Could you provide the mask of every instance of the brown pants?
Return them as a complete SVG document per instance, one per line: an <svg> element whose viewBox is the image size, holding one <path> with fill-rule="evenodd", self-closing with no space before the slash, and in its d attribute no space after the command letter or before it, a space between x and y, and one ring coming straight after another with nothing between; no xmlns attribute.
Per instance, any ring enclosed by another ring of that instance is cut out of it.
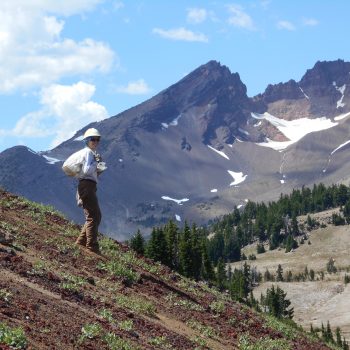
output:
<svg viewBox="0 0 350 350"><path fill-rule="evenodd" d="M83 204L83 207L86 221L76 242L76 243L87 247L90 251L98 252L99 248L97 240L98 234L98 227L101 221L101 212L99 207L98 200L96 195L97 187L95 182L90 180L80 180L78 187L78 192Z"/></svg>

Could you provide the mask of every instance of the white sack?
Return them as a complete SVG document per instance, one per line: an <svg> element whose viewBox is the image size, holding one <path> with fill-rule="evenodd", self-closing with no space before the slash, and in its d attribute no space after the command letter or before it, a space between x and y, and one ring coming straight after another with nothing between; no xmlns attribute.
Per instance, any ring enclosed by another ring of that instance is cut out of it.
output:
<svg viewBox="0 0 350 350"><path fill-rule="evenodd" d="M62 168L66 175L71 176L75 176L80 173L84 159L84 149L72 154L63 164Z"/></svg>

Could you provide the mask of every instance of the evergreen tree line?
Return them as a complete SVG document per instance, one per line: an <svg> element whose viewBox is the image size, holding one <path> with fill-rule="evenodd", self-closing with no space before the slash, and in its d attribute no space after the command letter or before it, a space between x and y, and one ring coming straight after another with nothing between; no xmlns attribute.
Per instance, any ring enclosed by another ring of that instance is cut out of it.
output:
<svg viewBox="0 0 350 350"><path fill-rule="evenodd" d="M267 203L257 203L249 201L241 211L235 208L232 213L228 214L217 220L210 225L210 231L216 234L208 243L209 255L214 264L221 256L226 261L235 261L240 260L240 249L244 246L256 240L263 242L268 241L271 250L281 247L285 247L287 252L297 247L298 245L295 238L303 233L298 225L297 216L313 213L337 207L341 207L342 215L335 214L332 221L337 225L350 223L350 188L343 184L326 187L323 183L316 185L311 189L305 188L293 190L291 194L287 195L281 194L279 200ZM307 228L311 229L318 224L308 215L307 224Z"/></svg>
<svg viewBox="0 0 350 350"><path fill-rule="evenodd" d="M267 268L262 276L261 272L257 272L257 282L265 281L263 282L275 282L273 281L280 282L298 282L313 281L324 280L325 274L323 271L316 272L312 269L309 270L307 266L305 267L304 272L300 272L293 275L289 269L285 274L281 265L279 264L277 269L275 273L271 273ZM326 269L328 273L336 273L337 269L334 264L334 259L330 258L326 265ZM346 274L344 278L344 283L347 284L348 282L348 277Z"/></svg>
<svg viewBox="0 0 350 350"><path fill-rule="evenodd" d="M293 318L293 309L289 309L290 302L285 298L286 294L279 288L268 291L266 296L262 297L260 303L253 298L252 292L253 288L261 280L255 268L251 269L250 265L245 262L241 270L235 268L233 272L230 267L226 271L226 263L222 257L219 258L215 269L213 263L210 259L208 252L208 240L206 230L192 225L192 228L186 223L181 231L173 221L169 221L165 226L153 228L150 239L146 242L139 230L132 238L129 243L130 247L138 253L166 265L187 277L197 280L203 280L215 285L221 291L227 290L233 300L240 301L252 306L259 311L264 311L269 313L278 318Z"/></svg>
<svg viewBox="0 0 350 350"><path fill-rule="evenodd" d="M175 223L171 221L163 227L154 227L147 243L139 232L130 240L135 250L178 271L188 277L199 279L204 277L208 280L213 278L213 266L217 266L219 259L223 259L224 262L233 262L247 259L241 252L241 248L258 239L259 243L257 249L258 254L266 251L262 242L269 241L269 250L282 246L288 251L297 248L298 244L295 238L302 233L298 225L297 216L341 206L345 221L350 223L350 188L342 184L329 187L320 184L314 186L312 190L304 187L300 190L295 190L289 195L281 195L278 201L266 203L255 203L249 201L241 212L236 206L232 213L226 215L212 223L207 227L198 228L195 224L190 227L186 222L183 228L179 229ZM307 226L310 230L318 224L308 214ZM255 255L248 258L254 259Z"/></svg>
<svg viewBox="0 0 350 350"><path fill-rule="evenodd" d="M315 330L311 324L310 329L310 333L316 335L318 338L320 333L322 340L328 343L336 345L341 349L344 350L349 350L349 346L347 342L343 336L343 340L341 336L341 331L339 327L336 328L335 335L335 339L329 322L328 320L326 328L322 322L321 329L317 328Z"/></svg>
<svg viewBox="0 0 350 350"><path fill-rule="evenodd" d="M252 295L253 286L257 284L259 279L256 269L251 269L249 265L245 262L242 269L236 269L232 272L230 266L226 272L226 265L223 258L220 257L214 271L213 264L209 258L207 244L208 240L206 231L198 228L194 225L190 228L186 222L184 227L181 231L173 221L169 221L164 227L153 228L150 238L147 243L139 230L131 239L129 243L130 247L138 253L166 265L187 277L197 280L203 280L215 285L221 291L228 291L232 299L243 302L253 307L257 310L267 312L278 318L293 318L293 309L289 309L290 301L285 298L286 294L280 288L268 290L266 296L261 296L260 304Z"/></svg>
<svg viewBox="0 0 350 350"><path fill-rule="evenodd" d="M201 280L214 282L216 278L213 264L209 258L207 245L208 241L207 232L204 228L198 228L194 223L191 228L186 222L181 230L171 219L167 224L162 227L154 227L147 243L139 230L130 240L129 245L136 252L161 263L182 274L183 276L197 280Z"/></svg>
<svg viewBox="0 0 350 350"><path fill-rule="evenodd" d="M263 253L265 249L262 243L268 241L270 249L274 249L282 245L289 251L297 246L295 238L302 233L298 225L297 216L320 211L340 206L346 223L350 223L350 189L344 185L334 185L327 188L322 184L314 185L312 190L305 188L295 190L289 195L281 195L278 201L266 204L250 202L240 212L236 207L233 212L214 222L208 227L189 226L187 221L181 229L171 220L164 227L153 227L150 238L146 241L139 230L130 240L129 244L136 252L170 267L184 276L197 280L203 280L216 285L219 290L227 290L233 300L238 300L244 302L260 311L271 313L274 317L293 319L293 310L290 306L290 301L286 299L286 293L279 287L268 289L266 295L260 297L260 303L254 299L252 292L254 286L262 280L262 275L245 263L241 269L226 270L226 262L232 262L247 259L240 254L242 247L258 239L258 254ZM284 277L280 265L274 278L267 270L263 279L280 281L292 279L291 272ZM315 272L310 270L299 276L301 280L307 279L314 280ZM316 227L317 223L308 216L307 224L308 228ZM333 222L338 219L333 217Z"/></svg>

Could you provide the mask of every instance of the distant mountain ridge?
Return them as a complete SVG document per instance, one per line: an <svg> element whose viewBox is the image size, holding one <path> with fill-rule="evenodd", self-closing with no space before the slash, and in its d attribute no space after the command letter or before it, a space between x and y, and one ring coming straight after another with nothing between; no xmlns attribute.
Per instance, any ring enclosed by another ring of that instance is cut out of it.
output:
<svg viewBox="0 0 350 350"><path fill-rule="evenodd" d="M99 150L108 166L108 170L101 178L98 191L103 214L101 230L117 238L128 237L139 228L147 232L151 226L163 223L170 219L194 221L202 224L215 217L233 210L234 206L244 205L248 199L255 201L276 199L282 191L286 193L294 188L319 182L329 184L348 180L350 168L347 164L347 154L350 126L350 62L339 60L330 62L317 62L313 68L308 70L299 82L292 80L274 85L269 85L263 93L251 98L247 96L247 90L238 73L231 73L228 68L215 61L211 61L201 66L176 83L148 100L113 117L86 126L73 137L50 151L34 154L22 145L0 152L0 185L8 190L25 196L33 200L53 205L77 221L82 221L82 213L75 205L74 198L75 184L63 174L60 168L64 159L84 145L76 140L90 127L97 127L103 135ZM47 157L59 160L52 165Z"/></svg>

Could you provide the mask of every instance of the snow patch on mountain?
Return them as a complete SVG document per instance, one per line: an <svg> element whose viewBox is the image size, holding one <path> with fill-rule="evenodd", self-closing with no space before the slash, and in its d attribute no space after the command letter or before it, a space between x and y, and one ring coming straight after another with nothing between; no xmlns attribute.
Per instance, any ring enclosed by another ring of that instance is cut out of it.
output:
<svg viewBox="0 0 350 350"><path fill-rule="evenodd" d="M230 186L234 186L239 184L245 181L247 175L243 175L243 173L241 172L236 172L229 170L227 170L229 174L233 177L234 181L230 183Z"/></svg>
<svg viewBox="0 0 350 350"><path fill-rule="evenodd" d="M251 114L253 118L260 120L264 119L268 121L287 137L290 141L279 142L268 139L267 142L257 143L257 145L272 148L279 151L283 150L292 144L298 141L306 135L312 132L324 130L338 125L338 123L332 121L331 119L324 117L312 119L306 118L302 118L289 121L287 120L280 119L266 112L264 114L252 113Z"/></svg>
<svg viewBox="0 0 350 350"><path fill-rule="evenodd" d="M244 134L248 136L249 136L249 132L241 128L238 128L239 131Z"/></svg>
<svg viewBox="0 0 350 350"><path fill-rule="evenodd" d="M350 112L344 114L342 114L338 116L334 117L335 122L336 121L344 119L349 116L350 116Z"/></svg>
<svg viewBox="0 0 350 350"><path fill-rule="evenodd" d="M175 199L168 196L162 196L161 198L165 200L172 201L176 202L178 205L182 205L184 201L185 202L190 200L187 198L179 199Z"/></svg>
<svg viewBox="0 0 350 350"><path fill-rule="evenodd" d="M337 85L335 81L334 80L333 85L337 91L338 91L342 94L341 98L337 101L337 108L344 107L345 105L346 104L342 102L344 97L344 93L346 88L346 84L342 85L344 86L338 87Z"/></svg>
<svg viewBox="0 0 350 350"><path fill-rule="evenodd" d="M172 121L168 124L169 123L161 123L162 127L166 129L170 126L177 126L178 124L179 119L181 118L182 114L181 114Z"/></svg>
<svg viewBox="0 0 350 350"><path fill-rule="evenodd" d="M45 155L42 156L46 159L46 160L48 164L54 164L58 162L60 162L60 160L55 158L49 157Z"/></svg>
<svg viewBox="0 0 350 350"><path fill-rule="evenodd" d="M207 145L210 149L214 151L223 157L229 160L230 159L224 152L217 150L211 146L209 145Z"/></svg>
<svg viewBox="0 0 350 350"><path fill-rule="evenodd" d="M305 94L305 93L301 87L299 87L299 88L305 97L305 98L309 100L309 96Z"/></svg>
<svg viewBox="0 0 350 350"><path fill-rule="evenodd" d="M350 140L347 141L340 145L335 149L331 152L331 156L332 155L341 148L350 143Z"/></svg>
<svg viewBox="0 0 350 350"><path fill-rule="evenodd" d="M36 155L38 154L38 153L31 149L32 148L26 147L28 149L26 150Z"/></svg>

